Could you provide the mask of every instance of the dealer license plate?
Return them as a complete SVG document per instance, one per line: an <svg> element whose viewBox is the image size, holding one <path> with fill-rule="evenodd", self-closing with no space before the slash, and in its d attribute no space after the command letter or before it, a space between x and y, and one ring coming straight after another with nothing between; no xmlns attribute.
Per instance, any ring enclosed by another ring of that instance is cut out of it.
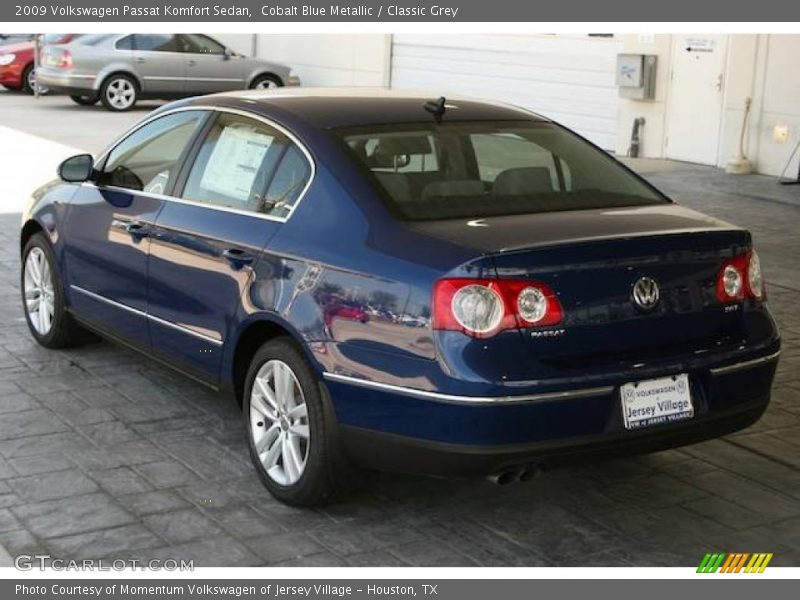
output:
<svg viewBox="0 0 800 600"><path fill-rule="evenodd" d="M626 384L621 387L621 400L624 422L626 429L635 429L670 422L692 418L694 413L691 397L688 374L682 374L673 376Z"/></svg>

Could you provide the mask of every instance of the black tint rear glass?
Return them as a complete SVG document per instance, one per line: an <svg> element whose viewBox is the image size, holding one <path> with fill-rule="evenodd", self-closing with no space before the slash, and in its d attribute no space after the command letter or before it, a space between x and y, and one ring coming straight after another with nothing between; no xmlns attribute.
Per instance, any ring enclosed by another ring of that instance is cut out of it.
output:
<svg viewBox="0 0 800 600"><path fill-rule="evenodd" d="M667 202L665 198L606 153L559 126L548 122L526 121L436 123L432 121L422 123L345 129L337 132L352 155L403 217L412 220L431 220L484 217L531 213L647 205Z"/></svg>

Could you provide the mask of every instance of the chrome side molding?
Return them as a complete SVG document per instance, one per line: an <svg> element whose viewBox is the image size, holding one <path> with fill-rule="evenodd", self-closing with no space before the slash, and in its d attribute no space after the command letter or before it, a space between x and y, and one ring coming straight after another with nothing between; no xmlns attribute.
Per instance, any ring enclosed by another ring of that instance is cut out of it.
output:
<svg viewBox="0 0 800 600"><path fill-rule="evenodd" d="M738 371L748 369L776 360L782 352L778 351L766 356L749 360L734 364L710 369L710 373L713 375L720 375Z"/></svg>

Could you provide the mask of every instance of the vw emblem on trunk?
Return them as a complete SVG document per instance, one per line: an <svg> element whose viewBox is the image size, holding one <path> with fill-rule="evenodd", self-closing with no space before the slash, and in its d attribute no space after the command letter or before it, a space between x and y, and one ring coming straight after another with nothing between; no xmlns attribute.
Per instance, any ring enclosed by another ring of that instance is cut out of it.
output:
<svg viewBox="0 0 800 600"><path fill-rule="evenodd" d="M657 282L653 279L649 277L642 277L637 280L633 286L632 294L632 298L636 306L643 310L648 311L653 309L658 304L660 297L660 291Z"/></svg>

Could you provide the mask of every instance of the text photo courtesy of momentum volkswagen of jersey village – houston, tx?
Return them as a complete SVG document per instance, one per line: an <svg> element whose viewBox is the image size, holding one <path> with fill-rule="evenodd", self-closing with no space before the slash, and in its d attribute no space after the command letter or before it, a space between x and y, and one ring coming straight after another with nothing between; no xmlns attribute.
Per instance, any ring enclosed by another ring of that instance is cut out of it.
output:
<svg viewBox="0 0 800 600"><path fill-rule="evenodd" d="M789 596L800 569L800 6L784 2L512 2L334 2L15 0L0 9L0 230L0 597L36 599L139 598L464 598L644 594L658 599L690 594Z"/></svg>

